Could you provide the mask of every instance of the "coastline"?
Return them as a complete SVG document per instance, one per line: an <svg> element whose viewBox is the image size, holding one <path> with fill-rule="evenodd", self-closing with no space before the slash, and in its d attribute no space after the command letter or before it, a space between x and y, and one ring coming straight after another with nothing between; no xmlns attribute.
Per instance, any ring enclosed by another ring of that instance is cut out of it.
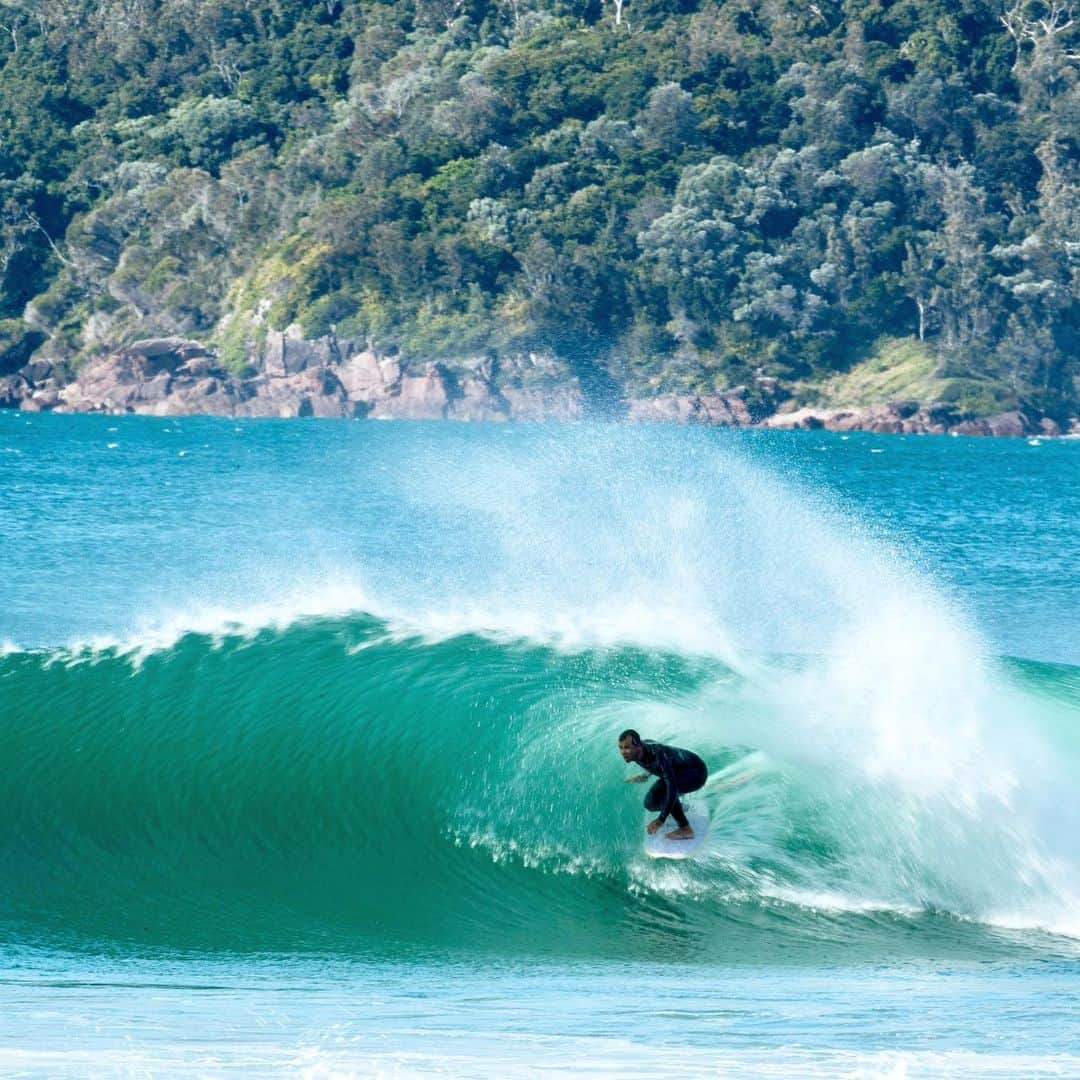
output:
<svg viewBox="0 0 1080 1080"><path fill-rule="evenodd" d="M148 338L86 362L73 377L42 359L0 378L0 407L30 412L136 414L160 416L213 415L236 417L445 420L472 422L580 420L596 412L580 380L548 355L529 354L497 366L486 357L458 369L434 362L410 367L394 356L379 355L366 343L328 337L308 341L293 330L268 333L265 347L241 375L220 365L213 350L199 341L174 337ZM862 431L891 434L946 434L1003 437L1051 437L1080 434L1080 418L1071 418L1064 424L1033 411L1018 409L987 416L973 415L949 403L894 400L864 405L797 405L774 379L761 378L752 389L740 387L717 393L660 393L650 396L627 395L607 405L604 414L637 423L668 423L781 430Z"/></svg>

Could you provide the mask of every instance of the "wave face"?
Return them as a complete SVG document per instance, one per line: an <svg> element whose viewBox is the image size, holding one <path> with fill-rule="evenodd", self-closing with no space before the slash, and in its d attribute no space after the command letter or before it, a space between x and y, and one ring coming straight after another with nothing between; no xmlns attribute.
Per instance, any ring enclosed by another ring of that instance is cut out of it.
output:
<svg viewBox="0 0 1080 1080"><path fill-rule="evenodd" d="M964 934L967 920L1077 934L1075 882L1068 869L1078 831L1062 814L1069 791L1064 748L1049 729L1037 754L1029 727L1023 740L986 729L938 736L922 727L825 729L826 703L792 712L790 702L823 677L801 658L777 658L746 675L716 660L627 647L572 652L469 635L434 641L402 636L382 621L360 616L218 639L192 634L146 656L116 650L9 653L0 664L9 721L0 736L3 921L24 934L79 934L121 941L258 948L375 947L394 942L523 950L730 952L734 940L747 950L764 926L789 948L839 946L892 951L905 924L933 942ZM642 787L624 785L613 736L628 725L697 746L713 766L706 796L717 819L702 860L658 865L641 856ZM1080 694L1076 669L1026 665L1014 672L1028 689L1001 690L1012 702L1075 714Z"/></svg>
<svg viewBox="0 0 1080 1080"><path fill-rule="evenodd" d="M996 657L939 564L915 568L896 543L832 497L779 477L781 459L759 464L755 442L620 431L381 434L367 426L364 447L324 442L304 465L247 468L251 450L217 450L157 497L156 520L175 529L170 575L123 548L97 556L90 542L100 510L87 495L86 552L61 528L42 545L67 543L91 598L109 597L94 636L88 606L71 614L87 644L10 644L0 657L0 930L5 936L203 948L380 950L406 943L417 948L692 957L899 955L1068 945L1080 932L1080 815L1072 781L1079 764L1080 668ZM713 773L704 795L715 820L703 857L686 863L652 863L641 854L643 787L626 786L614 739L625 726L702 752ZM226 534L232 551L242 535L257 573L208 574L200 555ZM144 475L163 436L132 425L113 438L139 443L127 461ZM69 638L58 602L31 624L40 638ZM220 527L207 539L199 496L212 481ZM104 459L86 484L119 485L126 475ZM256 484L278 500L260 520ZM319 559L296 557L298 535ZM274 529L288 504L289 536Z"/></svg>

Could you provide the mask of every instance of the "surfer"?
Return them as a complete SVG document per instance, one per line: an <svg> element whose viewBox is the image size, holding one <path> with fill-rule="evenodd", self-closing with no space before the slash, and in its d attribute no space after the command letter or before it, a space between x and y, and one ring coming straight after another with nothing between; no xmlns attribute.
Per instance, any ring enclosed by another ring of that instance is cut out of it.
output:
<svg viewBox="0 0 1080 1080"><path fill-rule="evenodd" d="M658 817L647 825L647 831L651 835L661 828L670 813L679 827L665 834L668 839L692 839L694 835L678 796L698 790L704 785L708 775L707 765L698 755L690 751L649 740L643 740L636 730L628 729L619 736L618 744L623 761L638 763L647 773L627 777L626 783L646 782L649 774L659 778L647 792L644 803L647 810L660 813Z"/></svg>

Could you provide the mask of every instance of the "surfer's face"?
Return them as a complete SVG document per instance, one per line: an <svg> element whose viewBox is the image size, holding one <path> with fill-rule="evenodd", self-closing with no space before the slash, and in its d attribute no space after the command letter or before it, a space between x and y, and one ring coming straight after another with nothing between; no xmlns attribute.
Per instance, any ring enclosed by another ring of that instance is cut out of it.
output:
<svg viewBox="0 0 1080 1080"><path fill-rule="evenodd" d="M642 745L629 739L619 740L619 750L624 761L628 762L640 760L643 750Z"/></svg>

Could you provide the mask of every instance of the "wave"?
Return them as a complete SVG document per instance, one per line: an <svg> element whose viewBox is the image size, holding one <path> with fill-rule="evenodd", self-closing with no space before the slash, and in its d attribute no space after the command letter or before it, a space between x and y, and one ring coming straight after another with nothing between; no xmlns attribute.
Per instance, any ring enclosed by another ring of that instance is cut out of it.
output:
<svg viewBox="0 0 1080 1080"><path fill-rule="evenodd" d="M764 470L750 459L757 437L718 442L707 433L509 428L479 440L470 431L396 428L295 475L251 473L232 491L218 462L182 499L213 491L203 518L246 529L194 536L163 561L156 542L78 552L74 566L104 567L69 618L40 603L22 623L40 649L7 642L0 656L0 935L233 948L370 948L406 940L421 946L736 958L774 952L992 949L1004 940L1080 936L1080 812L1072 790L1079 756L1077 669L993 658L960 602L898 550L898 542L787 479L781 450ZM703 857L675 866L643 858L641 788L625 786L613 738L629 726L702 752L713 770L706 798L715 821ZM58 628L89 627L84 642L56 648Z"/></svg>
<svg viewBox="0 0 1080 1080"><path fill-rule="evenodd" d="M428 633L370 615L355 614L176 634L169 642L7 652L1 658L0 917L2 932L193 946L370 948L400 940L436 947L638 952L672 957L774 948L904 950L914 938L940 944L993 925L1079 936L1074 776L1080 679L1076 668L1015 662L988 665L959 686L901 685L892 669L869 667L865 640L855 655L758 654L735 665L718 656L631 644L579 647L499 633ZM704 856L689 863L657 864L642 857L640 787L624 785L614 737L626 726L698 749L713 772L704 796L715 819Z"/></svg>

